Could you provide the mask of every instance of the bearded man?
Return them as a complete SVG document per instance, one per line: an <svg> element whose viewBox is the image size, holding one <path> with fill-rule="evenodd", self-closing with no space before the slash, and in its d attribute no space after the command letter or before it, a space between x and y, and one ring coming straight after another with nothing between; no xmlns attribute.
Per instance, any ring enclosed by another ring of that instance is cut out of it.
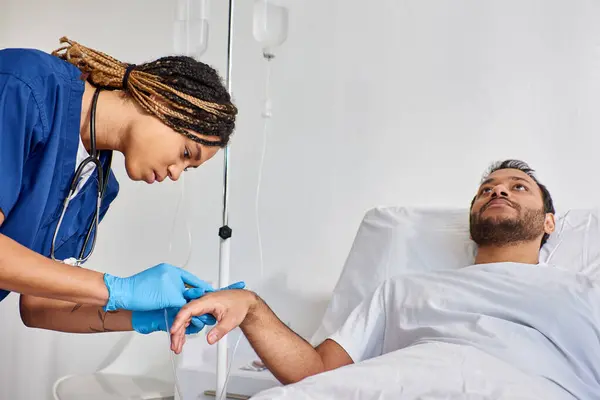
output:
<svg viewBox="0 0 600 400"><path fill-rule="evenodd" d="M470 235L478 247L474 263L456 270L405 273L386 280L366 299L355 308L338 331L314 348L280 321L261 298L248 290L230 290L211 293L190 302L180 310L171 330L174 351L180 352L186 328L194 315L213 314L219 322L208 334L208 342L213 344L234 328L239 326L262 361L280 382L289 386L262 393L256 399L323 398L328 382L345 382L335 387L336 398L401 399L597 399L600 393L600 284L586 275L539 262L539 251L555 228L555 210L548 189L538 181L532 169L523 161L507 160L493 165L485 175L472 201L470 211ZM302 382L306 377L328 373L327 379ZM365 379L372 383L370 391L365 392ZM358 390L354 382L364 382Z"/></svg>

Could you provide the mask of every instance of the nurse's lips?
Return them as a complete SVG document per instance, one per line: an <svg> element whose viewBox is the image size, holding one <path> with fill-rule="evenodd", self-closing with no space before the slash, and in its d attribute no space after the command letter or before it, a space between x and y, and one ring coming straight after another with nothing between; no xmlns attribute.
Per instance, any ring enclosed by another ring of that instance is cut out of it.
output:
<svg viewBox="0 0 600 400"><path fill-rule="evenodd" d="M154 177L157 182L161 182L164 181L165 177L165 176L160 175L155 172L154 173Z"/></svg>
<svg viewBox="0 0 600 400"><path fill-rule="evenodd" d="M156 180L156 175L153 171L152 174L152 175L150 179L145 179L145 181L149 184L151 184L155 182Z"/></svg>

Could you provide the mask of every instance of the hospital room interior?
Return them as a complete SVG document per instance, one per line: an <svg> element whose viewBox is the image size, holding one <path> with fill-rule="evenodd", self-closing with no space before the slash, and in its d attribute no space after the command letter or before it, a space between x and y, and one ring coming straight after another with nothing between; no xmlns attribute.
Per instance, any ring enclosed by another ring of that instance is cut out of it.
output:
<svg viewBox="0 0 600 400"><path fill-rule="evenodd" d="M471 264L474 246L469 237L469 206L487 168L494 162L513 158L527 162L552 194L556 211L556 229L540 252L541 261L557 263L594 281L600 268L600 189L597 183L600 142L600 2L563 0L370 0L107 0L1 1L0 48L20 47L54 51L63 35L129 63L139 63L170 54L186 54L213 66L226 82L239 112L229 148L178 181L152 185L126 180L121 154L114 154L113 171L120 180L120 195L101 224L96 249L85 268L126 276L163 261L179 266L218 287L241 280L264 300L282 322L308 342L317 345L332 333L338 307L346 314L388 277L409 272L457 269ZM142 335L132 332L80 335L26 328L19 314L19 295L12 293L0 306L0 399L70 400L75 399L248 399L341 398L366 399L417 398L446 399L442 391L427 397L403 397L394 389L383 395L385 367L374 362L380 381L370 377L369 369L351 370L359 364L308 378L310 384L295 383L288 390L269 372L238 328L228 334L221 353L206 341L210 327L188 337L180 355L170 351L170 336L164 332ZM589 379L600 389L600 358L585 372L577 372L582 380ZM416 363L425 386L434 387L433 367ZM482 368L472 393L494 386L481 377L499 373ZM507 399L540 397L513 397L499 385L495 395L457 398ZM225 245L219 235L225 211L232 234ZM593 399L577 393L566 391L565 399ZM595 310L596 330L600 332L600 311ZM225 267L227 282L220 282Z"/></svg>

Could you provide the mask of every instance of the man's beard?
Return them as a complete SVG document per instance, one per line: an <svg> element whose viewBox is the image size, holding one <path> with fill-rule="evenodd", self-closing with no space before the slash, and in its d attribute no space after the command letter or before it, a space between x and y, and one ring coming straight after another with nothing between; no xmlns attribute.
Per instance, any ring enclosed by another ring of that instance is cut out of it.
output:
<svg viewBox="0 0 600 400"><path fill-rule="evenodd" d="M543 209L531 209L527 208L522 210L519 204L509 203L516 210L518 214L516 218L506 217L501 216L497 217L482 217L481 213L485 211L486 205L476 214L471 213L470 218L470 229L471 237L476 244L480 246L496 246L500 247L513 245L534 240L544 233L545 213Z"/></svg>

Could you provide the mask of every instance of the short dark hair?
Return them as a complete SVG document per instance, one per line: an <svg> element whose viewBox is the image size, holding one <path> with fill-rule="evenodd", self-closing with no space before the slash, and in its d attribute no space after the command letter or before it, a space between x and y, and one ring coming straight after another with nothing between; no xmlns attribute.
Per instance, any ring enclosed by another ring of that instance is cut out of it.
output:
<svg viewBox="0 0 600 400"><path fill-rule="evenodd" d="M491 174L499 170L506 169L517 169L527 174L538 186L541 192L544 206L544 212L555 214L555 210L552 198L546 186L539 182L535 175L535 171L524 161L512 159L505 160L493 163L488 169L484 176L483 180L487 179ZM549 234L545 233L544 234L541 241L540 248L544 245L549 238ZM476 195L471 202L471 209L475 201Z"/></svg>

